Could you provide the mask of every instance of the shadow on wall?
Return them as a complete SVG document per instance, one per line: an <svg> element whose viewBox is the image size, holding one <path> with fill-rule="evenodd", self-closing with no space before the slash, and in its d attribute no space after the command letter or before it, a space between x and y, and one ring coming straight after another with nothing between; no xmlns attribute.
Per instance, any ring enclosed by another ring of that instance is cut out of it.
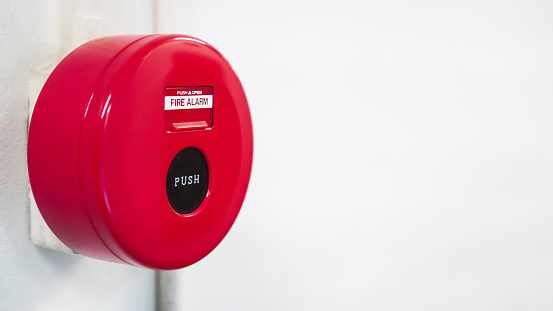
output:
<svg viewBox="0 0 553 311"><path fill-rule="evenodd" d="M73 255L53 250L47 249L33 245L39 258L49 267L56 273L62 274L67 273L71 273L71 268L75 266L84 259L81 255L75 254Z"/></svg>

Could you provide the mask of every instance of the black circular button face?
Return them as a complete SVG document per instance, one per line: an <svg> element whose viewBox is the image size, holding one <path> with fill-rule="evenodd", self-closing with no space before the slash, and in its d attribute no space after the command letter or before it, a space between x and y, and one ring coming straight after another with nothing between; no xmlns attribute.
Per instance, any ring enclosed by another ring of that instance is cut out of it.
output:
<svg viewBox="0 0 553 311"><path fill-rule="evenodd" d="M189 214L195 211L200 205L206 196L209 178L209 173L207 163L203 155L199 150L190 147L182 150L174 157L168 169L166 181L166 191L168 200L172 208L177 212L181 214Z"/></svg>

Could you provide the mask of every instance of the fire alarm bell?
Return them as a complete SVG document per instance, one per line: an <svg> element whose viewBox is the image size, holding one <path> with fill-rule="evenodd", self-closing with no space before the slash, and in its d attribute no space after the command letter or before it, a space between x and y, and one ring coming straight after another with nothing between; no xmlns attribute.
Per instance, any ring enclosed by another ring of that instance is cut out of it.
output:
<svg viewBox="0 0 553 311"><path fill-rule="evenodd" d="M241 207L248 185L252 161L252 125L247 101L239 79L223 56L210 45L198 39L182 35L107 36L85 43L67 56L50 75L39 96L31 119L28 144L28 165L31 187L38 207L45 221L58 238L75 252L99 259L155 269L178 269L189 265L201 259L214 249L230 229Z"/></svg>

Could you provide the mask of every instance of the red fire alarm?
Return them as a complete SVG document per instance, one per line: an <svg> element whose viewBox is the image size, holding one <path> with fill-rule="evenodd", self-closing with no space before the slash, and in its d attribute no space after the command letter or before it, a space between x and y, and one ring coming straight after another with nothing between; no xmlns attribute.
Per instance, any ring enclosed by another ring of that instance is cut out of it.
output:
<svg viewBox="0 0 553 311"><path fill-rule="evenodd" d="M75 252L99 259L155 269L179 269L202 259L218 245L232 226L244 200L251 170L253 146L252 127L248 105L241 83L229 64L217 50L199 39L181 35L150 35L105 37L88 42L72 52L60 63L47 80L37 101L30 124L28 146L28 165L31 187L38 207L45 221L57 237Z"/></svg>

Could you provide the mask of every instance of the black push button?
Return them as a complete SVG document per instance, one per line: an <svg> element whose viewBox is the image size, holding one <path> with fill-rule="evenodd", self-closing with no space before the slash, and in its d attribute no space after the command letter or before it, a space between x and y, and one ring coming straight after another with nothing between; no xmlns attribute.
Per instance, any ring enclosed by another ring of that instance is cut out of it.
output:
<svg viewBox="0 0 553 311"><path fill-rule="evenodd" d="M209 181L209 173L207 163L203 155L199 150L190 147L182 150L174 157L168 169L166 181L166 191L168 200L172 208L177 212L181 214L189 214L193 212L200 206L206 195Z"/></svg>

